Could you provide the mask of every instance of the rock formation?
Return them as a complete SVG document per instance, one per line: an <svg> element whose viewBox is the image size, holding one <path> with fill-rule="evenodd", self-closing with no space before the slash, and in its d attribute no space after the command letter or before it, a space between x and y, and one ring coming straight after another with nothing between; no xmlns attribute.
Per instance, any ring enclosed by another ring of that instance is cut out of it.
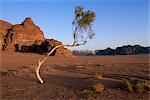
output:
<svg viewBox="0 0 150 100"><path fill-rule="evenodd" d="M129 45L125 45L127 46L118 47L115 49L108 48L103 50L97 50L95 51L95 55L127 55L142 54L149 54L150 52L150 47L145 47L138 45L133 45L135 46Z"/></svg>
<svg viewBox="0 0 150 100"><path fill-rule="evenodd" d="M20 24L13 25L7 22L0 20L0 50L12 52L18 51L19 52L33 52L42 54L47 53L54 47L58 45L62 44L62 43L56 40L52 39L45 39L44 36L43 32L41 31L39 27L35 25L31 18L27 18ZM56 49L54 53L51 55L56 56L73 56L73 54L67 49L63 47L62 48Z"/></svg>
<svg viewBox="0 0 150 100"><path fill-rule="evenodd" d="M13 25L9 23L4 21L0 20L0 50L2 50L2 44L3 46L5 44L4 39L5 41L5 37L8 32L8 31L12 26Z"/></svg>

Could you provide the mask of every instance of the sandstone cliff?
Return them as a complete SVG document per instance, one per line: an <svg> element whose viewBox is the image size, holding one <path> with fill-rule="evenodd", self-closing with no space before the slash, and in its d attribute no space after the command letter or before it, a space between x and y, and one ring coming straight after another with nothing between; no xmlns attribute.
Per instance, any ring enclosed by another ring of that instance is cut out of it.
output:
<svg viewBox="0 0 150 100"><path fill-rule="evenodd" d="M31 18L27 18L20 24L13 25L7 22L0 20L0 50L12 52L18 51L19 52L30 52L39 53L41 54L49 52L52 48L58 45L62 44L62 43L56 40L52 39L46 39L44 38L44 34L40 29L39 27L35 25ZM63 47L56 50L55 51L52 55L55 56L73 56L71 52L67 49Z"/></svg>
<svg viewBox="0 0 150 100"><path fill-rule="evenodd" d="M11 27L12 27L12 24L9 23L2 20L0 20L0 50L2 50L2 45L6 44L5 43L4 40L6 35Z"/></svg>

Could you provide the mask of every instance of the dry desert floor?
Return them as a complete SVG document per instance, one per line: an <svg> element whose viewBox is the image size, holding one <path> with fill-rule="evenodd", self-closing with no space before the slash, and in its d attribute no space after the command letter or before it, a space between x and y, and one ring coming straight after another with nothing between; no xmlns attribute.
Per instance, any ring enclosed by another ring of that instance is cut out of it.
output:
<svg viewBox="0 0 150 100"><path fill-rule="evenodd" d="M150 75L149 71L150 65L149 55L145 55L111 56L87 56L67 58L68 57L49 57L46 61L42 66L40 72L43 79L45 83L41 84L37 81L34 70L37 65L38 60L43 59L44 55L42 55L31 53L11 53L1 52L0 55L0 99L3 100L13 99L26 100L32 100L30 99L37 100L76 100L105 100L149 100L150 92L145 92L141 94L136 94L138 93L124 91L120 89L121 79L125 77L132 77L141 80L149 80L149 75ZM97 93L90 88L97 83L102 83L105 87L103 92ZM101 74L103 79L97 80L95 77L96 73Z"/></svg>

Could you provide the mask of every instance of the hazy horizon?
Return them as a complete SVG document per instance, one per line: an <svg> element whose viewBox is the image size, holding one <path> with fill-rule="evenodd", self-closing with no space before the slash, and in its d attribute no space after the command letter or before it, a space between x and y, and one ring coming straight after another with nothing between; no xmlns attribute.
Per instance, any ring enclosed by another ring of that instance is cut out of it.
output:
<svg viewBox="0 0 150 100"><path fill-rule="evenodd" d="M48 38L53 38L57 40L62 41L62 43L72 43L73 40L72 35L72 23L74 16L74 10L75 6L80 5L81 5L86 9L84 10L89 10L89 9L95 12L96 14L96 19L93 26L93 29L96 34L93 39L86 44L87 45L71 48L68 49L75 50L90 50L105 49L109 47L113 49L120 46L127 45L134 45L149 46L150 44L149 39L150 37L149 32L149 13L150 9L148 0L69 0L55 0L57 1L52 0L48 1L49 0L36 0L38 1L30 0L23 0L25 1L17 0L12 1L10 0L3 0L1 1L0 2L0 19L7 21L13 24L17 24L22 22L26 17L31 17L37 26L39 26L44 33L45 37Z"/></svg>

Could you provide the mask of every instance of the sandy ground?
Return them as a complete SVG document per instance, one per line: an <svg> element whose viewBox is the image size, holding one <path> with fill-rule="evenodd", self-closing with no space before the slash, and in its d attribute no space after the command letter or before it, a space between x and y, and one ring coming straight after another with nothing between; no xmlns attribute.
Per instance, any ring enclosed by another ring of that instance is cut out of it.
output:
<svg viewBox="0 0 150 100"><path fill-rule="evenodd" d="M120 89L120 84L121 84L120 80L125 77L131 77L136 78L140 80L149 80L149 75L150 61L148 55L143 55L121 56L95 56L67 58L68 57L49 57L46 61L42 66L41 70L41 75L46 83L40 84L36 79L34 70L37 65L37 60L43 59L44 55L35 54L29 53L7 53L1 52L0 55L0 99L13 99L26 100L30 99L37 100L45 100L49 99L60 100L75 100L82 99L95 100L93 99L100 100L148 100L150 96L148 92L140 94L127 92ZM104 91L100 93L96 93L90 88L97 83L103 83L105 87ZM103 77L101 81L94 78L96 73L102 74Z"/></svg>

